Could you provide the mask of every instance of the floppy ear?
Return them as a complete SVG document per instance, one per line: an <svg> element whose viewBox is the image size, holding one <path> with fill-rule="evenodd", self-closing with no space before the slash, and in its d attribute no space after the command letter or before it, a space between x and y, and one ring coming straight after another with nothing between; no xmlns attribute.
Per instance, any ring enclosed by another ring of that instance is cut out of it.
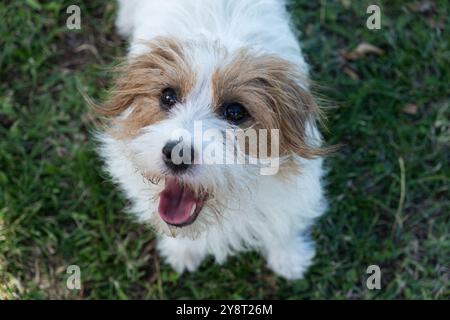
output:
<svg viewBox="0 0 450 320"><path fill-rule="evenodd" d="M182 44L175 39L164 37L159 37L147 43L148 51L137 56L131 57L124 61L116 68L115 72L118 76L107 100L100 106L94 105L94 110L103 116L112 117L119 115L131 105L137 97L145 96L149 98L154 98L159 97L161 90L166 86L170 86L175 88L180 91L180 95L185 96L193 85L194 79L193 73L185 56L183 49Z"/></svg>
<svg viewBox="0 0 450 320"><path fill-rule="evenodd" d="M255 116L260 123L266 128L276 128L280 130L280 152L286 154L292 152L309 159L324 155L332 151L327 148L321 148L319 140L315 144L311 143L312 137L308 137L308 125L312 130L312 127L322 120L323 114L320 109L314 98L308 89L308 79L300 73L296 65L288 61L272 55L265 55L263 56L257 56L249 59L249 63L252 64L252 70L248 72L248 76L253 78L246 84L251 86L251 91L260 92L254 101L258 100L263 101L255 112ZM266 111L262 112L261 108L262 103L266 105Z"/></svg>
<svg viewBox="0 0 450 320"><path fill-rule="evenodd" d="M323 148L319 146L320 142L312 143L308 127L313 128L322 118L322 112L307 87L308 81L295 64L274 55L254 53L250 50L243 50L224 67L217 70L213 77L213 90L215 98L214 105L218 106L227 101L235 101L241 103L247 108L255 123L255 128L274 129L280 129L279 151L283 154L295 153L304 158L314 158L330 152L331 148Z"/></svg>
<svg viewBox="0 0 450 320"><path fill-rule="evenodd" d="M290 63L281 59L275 58L267 63L274 64L271 68L271 77L267 81L267 89L273 98L272 107L275 112L274 116L278 117L279 126L281 138L280 145L282 151L295 153L304 158L310 159L327 154L329 150L320 147L320 141L313 141L314 137L311 136L313 127L322 121L323 114L310 91L307 88L308 80L297 71L297 67Z"/></svg>

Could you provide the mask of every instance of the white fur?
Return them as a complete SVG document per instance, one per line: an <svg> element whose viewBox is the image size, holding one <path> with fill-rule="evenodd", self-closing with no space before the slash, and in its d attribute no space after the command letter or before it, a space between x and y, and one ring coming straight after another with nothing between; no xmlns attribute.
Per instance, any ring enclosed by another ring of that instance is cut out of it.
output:
<svg viewBox="0 0 450 320"><path fill-rule="evenodd" d="M226 123L216 118L210 107L212 70L225 65L241 47L249 47L256 52L275 54L297 65L306 78L308 70L295 35L290 27L284 1L275 0L119 0L119 12L116 24L120 33L130 39L130 58L148 49L141 42L160 36L174 36L191 44L188 51L198 77L196 86L184 105L176 105L168 119L144 129L142 134L128 143L121 142L105 133L99 135L102 144L100 152L106 161L106 168L133 203L131 210L142 222L159 221L159 228L165 228L156 211L158 203L155 199L162 189L162 184L154 185L142 178L141 172L157 173L164 169L160 151L174 129L181 128L192 130L193 120L202 120L207 127L226 128ZM190 233L177 232L175 239L165 235L159 236L158 247L166 261L177 271L194 271L207 254L213 254L219 263L224 262L227 256L243 250L257 250L267 258L268 266L283 277L290 279L301 278L314 258L314 246L308 239L307 233L315 218L319 217L326 209L321 180L323 174L322 159L306 160L297 157L296 161L302 165L301 173L286 180L276 176L262 176L254 167L234 165L204 166L185 178L193 184L205 185L215 192L222 219L218 219L207 206L203 209ZM320 143L320 135L314 125L310 125L307 131L312 143ZM121 116L127 117L129 110Z"/></svg>

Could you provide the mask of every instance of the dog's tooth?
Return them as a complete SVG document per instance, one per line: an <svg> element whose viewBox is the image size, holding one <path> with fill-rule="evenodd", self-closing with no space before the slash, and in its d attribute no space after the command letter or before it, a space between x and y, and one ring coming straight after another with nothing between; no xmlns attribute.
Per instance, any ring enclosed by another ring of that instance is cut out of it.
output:
<svg viewBox="0 0 450 320"><path fill-rule="evenodd" d="M174 239L176 235L176 228L171 226L169 226L169 230L170 234Z"/></svg>
<svg viewBox="0 0 450 320"><path fill-rule="evenodd" d="M196 209L196 206L198 205L194 204L191 209L191 211L189 215L191 217L194 213Z"/></svg>
<svg viewBox="0 0 450 320"><path fill-rule="evenodd" d="M170 235L171 233L170 229L168 224L164 223L161 224L164 234L165 233L166 235Z"/></svg>

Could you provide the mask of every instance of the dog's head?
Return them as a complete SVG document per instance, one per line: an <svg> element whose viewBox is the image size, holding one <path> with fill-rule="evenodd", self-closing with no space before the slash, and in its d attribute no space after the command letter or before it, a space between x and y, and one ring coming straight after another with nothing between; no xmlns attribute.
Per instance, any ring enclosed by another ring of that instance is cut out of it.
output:
<svg viewBox="0 0 450 320"><path fill-rule="evenodd" d="M219 222L235 212L241 214L251 205L261 180L268 174L276 174L280 179L298 174L298 158L314 158L325 152L314 139L315 123L320 117L320 111L308 90L307 78L294 64L274 55L264 54L245 47L232 53L215 44L187 42L166 38L160 38L149 43L148 52L130 57L121 69L110 99L96 109L108 119L108 127L102 135L107 165L110 171L120 182L130 197L140 203L135 211L142 212L142 220L148 220L157 230L183 235L195 236L210 224Z"/></svg>

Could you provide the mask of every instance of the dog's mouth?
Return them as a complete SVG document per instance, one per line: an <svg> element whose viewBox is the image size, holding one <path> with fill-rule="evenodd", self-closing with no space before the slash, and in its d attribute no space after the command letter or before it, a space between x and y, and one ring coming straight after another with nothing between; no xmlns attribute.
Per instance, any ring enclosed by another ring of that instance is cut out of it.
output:
<svg viewBox="0 0 450 320"><path fill-rule="evenodd" d="M161 219L168 224L174 226L181 227L189 225L195 221L203 207L203 206L207 196L199 196L187 185L181 183L177 178L170 176L165 176L165 188L160 194L159 206L158 209Z"/></svg>

